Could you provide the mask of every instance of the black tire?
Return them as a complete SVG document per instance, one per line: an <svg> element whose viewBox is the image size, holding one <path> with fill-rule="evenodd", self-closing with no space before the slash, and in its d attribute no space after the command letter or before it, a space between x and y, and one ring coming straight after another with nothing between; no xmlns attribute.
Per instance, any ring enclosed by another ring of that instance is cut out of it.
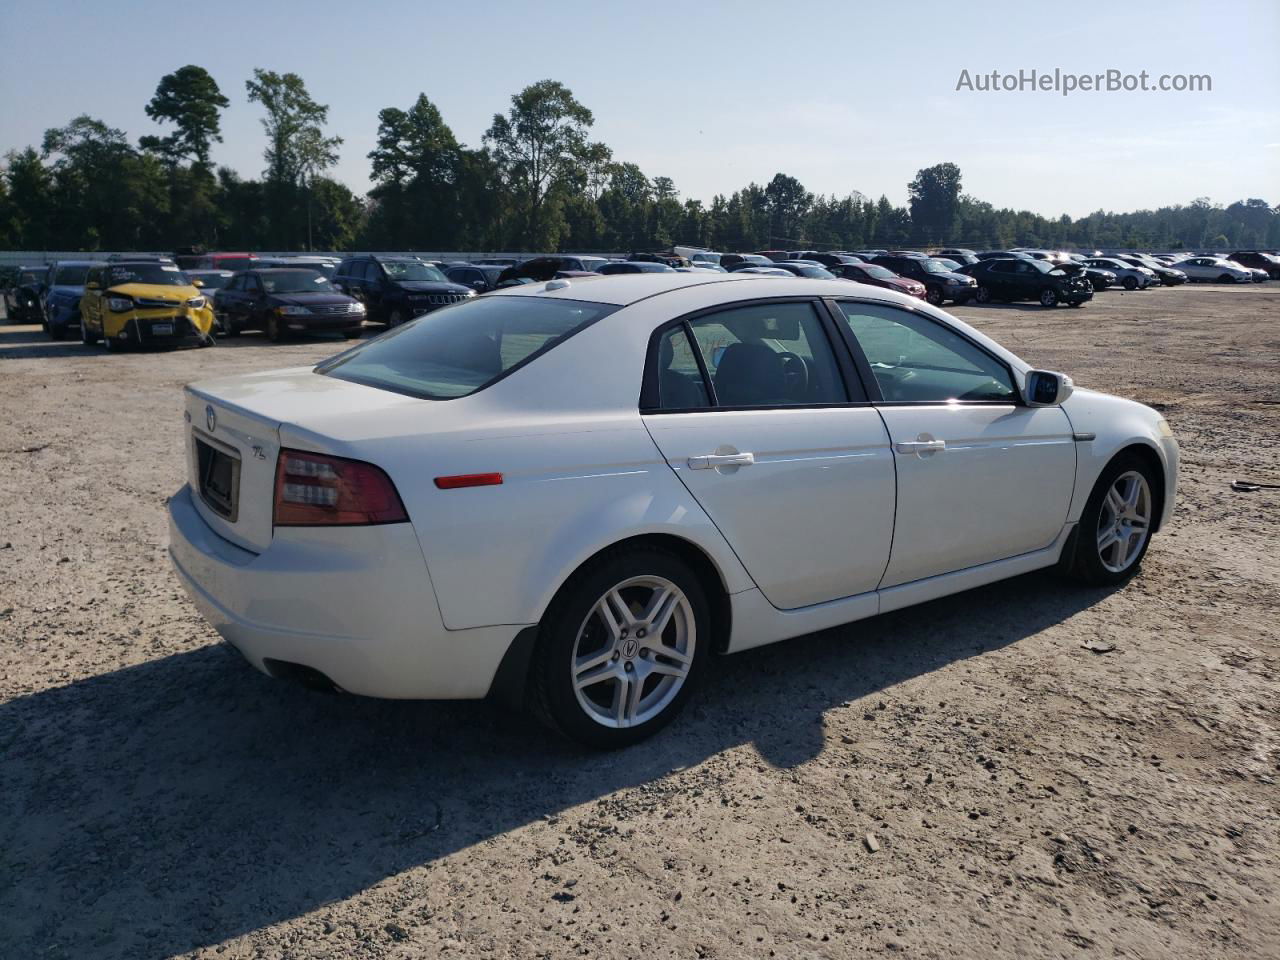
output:
<svg viewBox="0 0 1280 960"><path fill-rule="evenodd" d="M1057 291L1051 287L1047 287L1042 290L1038 299L1042 307L1051 308L1058 306L1059 299Z"/></svg>
<svg viewBox="0 0 1280 960"><path fill-rule="evenodd" d="M984 285L980 285L977 289L975 296L976 302L980 304L987 304L991 302L992 296L989 288Z"/></svg>
<svg viewBox="0 0 1280 960"><path fill-rule="evenodd" d="M66 327L60 327L46 321L44 325L47 333L51 340L56 341L61 341L66 339Z"/></svg>
<svg viewBox="0 0 1280 960"><path fill-rule="evenodd" d="M387 325L388 329L392 329L401 325L405 322L404 315L399 308L392 308L387 315Z"/></svg>
<svg viewBox="0 0 1280 960"><path fill-rule="evenodd" d="M100 339L99 335L91 331L83 316L82 315L80 328L81 330L81 340L84 345L89 346L96 345Z"/></svg>
<svg viewBox="0 0 1280 960"><path fill-rule="evenodd" d="M342 336L348 340L353 340L357 339L362 335L363 331L362 329L357 329L353 330L348 330L342 331Z"/></svg>
<svg viewBox="0 0 1280 960"><path fill-rule="evenodd" d="M1134 291L1138 285L1138 280L1131 276L1123 279L1123 287L1128 291Z"/></svg>
<svg viewBox="0 0 1280 960"><path fill-rule="evenodd" d="M1234 278L1227 274L1223 274L1218 278L1218 282L1223 283L1234 283Z"/></svg>
<svg viewBox="0 0 1280 960"><path fill-rule="evenodd" d="M945 298L941 287L934 285L930 285L926 287L926 301L932 305L937 306L941 306Z"/></svg>
<svg viewBox="0 0 1280 960"><path fill-rule="evenodd" d="M266 331L268 339L274 343L281 343L284 339L284 334L277 317L273 315L268 318L266 326Z"/></svg>
<svg viewBox="0 0 1280 960"><path fill-rule="evenodd" d="M1146 459L1134 453L1123 453L1111 461L1101 474L1086 504L1077 527L1073 559L1069 569L1074 578L1094 586L1116 586L1129 580L1138 572L1151 541L1150 530L1139 548L1123 570L1113 571L1104 565L1098 547L1098 537L1103 515L1103 504L1108 492L1119 477L1131 471L1141 474L1146 481L1150 498L1151 524L1157 520L1163 500L1163 492L1157 476Z"/></svg>
<svg viewBox="0 0 1280 960"><path fill-rule="evenodd" d="M1082 306L1082 303L1078 301L1073 301L1068 303L1068 306L1072 308L1078 308Z"/></svg>
<svg viewBox="0 0 1280 960"><path fill-rule="evenodd" d="M566 737L594 748L615 749L634 744L656 733L676 716L706 672L712 641L709 602L699 577L680 556L656 547L624 546L604 552L563 586L541 621L530 669L530 702L539 719ZM681 590L692 612L694 635L693 654L688 673L672 699L654 716L636 726L614 728L594 719L578 701L570 665L576 654L579 630L587 622L600 599L616 586L636 577L661 577Z"/></svg>

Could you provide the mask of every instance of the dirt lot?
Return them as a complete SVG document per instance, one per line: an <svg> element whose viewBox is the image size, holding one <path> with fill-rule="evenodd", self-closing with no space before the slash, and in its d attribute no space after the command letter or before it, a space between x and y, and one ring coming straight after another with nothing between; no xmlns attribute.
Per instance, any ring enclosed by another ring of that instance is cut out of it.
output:
<svg viewBox="0 0 1280 960"><path fill-rule="evenodd" d="M1081 589L1036 574L897 614L721 660L699 704L654 741L617 755L585 754L485 704L387 703L309 693L252 673L197 616L167 565L164 501L182 483L180 384L199 377L311 362L339 349L334 341L273 346L255 335L209 350L119 356L44 340L35 328L0 325L0 957L78 957L844 957L868 952L913 957L1277 957L1280 946L1280 492L1232 493L1232 478L1280 479L1280 283L1257 287L1105 292L1084 310L996 307L957 310L1036 365L1069 371L1078 382L1161 407L1184 445L1183 485L1173 527L1155 540L1141 576L1120 592ZM1102 655L1081 647L1092 640L1116 646Z"/></svg>

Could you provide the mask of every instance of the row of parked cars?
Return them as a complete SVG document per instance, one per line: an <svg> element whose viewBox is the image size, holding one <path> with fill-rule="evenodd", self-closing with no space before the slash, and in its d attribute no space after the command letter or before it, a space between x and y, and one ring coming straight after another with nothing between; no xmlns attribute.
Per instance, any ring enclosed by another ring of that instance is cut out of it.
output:
<svg viewBox="0 0 1280 960"><path fill-rule="evenodd" d="M333 332L354 339L369 320L392 328L435 309L501 288L554 279L645 272L742 272L750 274L846 279L913 295L933 304L1033 300L1046 307L1079 306L1112 285L1132 291L1191 282L1248 283L1280 278L1280 257L1273 251L1168 255L1080 253L1029 248L989 251L948 248L931 253L907 250L717 252L686 246L662 253L635 253L623 260L583 254L436 262L407 255L382 255L265 257L246 252L223 252L162 257L127 255L106 260L64 260L40 267L20 267L4 287L5 307L11 322L39 322L54 341L78 335L86 344L105 343L109 348L156 343L212 343L215 333L234 337L247 330L263 331L275 342L298 333Z"/></svg>

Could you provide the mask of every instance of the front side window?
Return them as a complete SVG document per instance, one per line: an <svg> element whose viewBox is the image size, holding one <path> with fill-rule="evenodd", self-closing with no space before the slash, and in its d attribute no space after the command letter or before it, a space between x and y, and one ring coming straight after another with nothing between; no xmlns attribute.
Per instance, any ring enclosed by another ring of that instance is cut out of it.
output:
<svg viewBox="0 0 1280 960"><path fill-rule="evenodd" d="M734 308L690 321L688 325L711 382L716 405L726 407L775 406L809 404L835 404L849 402L834 354L812 303L758 303Z"/></svg>
<svg viewBox="0 0 1280 960"><path fill-rule="evenodd" d="M928 403L954 401L1016 402L1017 396L1010 373L1005 365L955 332L924 317L893 308L870 304L841 302L841 315L865 355L885 401Z"/></svg>
<svg viewBox="0 0 1280 960"><path fill-rule="evenodd" d="M55 285L80 286L85 282L89 267L82 265L73 265L58 267L53 283Z"/></svg>
<svg viewBox="0 0 1280 960"><path fill-rule="evenodd" d="M619 308L613 305L552 298L499 296L476 298L432 312L316 367L317 373L425 399L446 400L474 393L560 344L582 329Z"/></svg>

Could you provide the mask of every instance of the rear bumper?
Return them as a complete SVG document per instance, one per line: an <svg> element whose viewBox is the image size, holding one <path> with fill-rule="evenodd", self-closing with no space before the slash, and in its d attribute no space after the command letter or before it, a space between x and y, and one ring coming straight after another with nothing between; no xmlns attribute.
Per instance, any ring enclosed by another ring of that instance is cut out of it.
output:
<svg viewBox="0 0 1280 960"><path fill-rule="evenodd" d="M339 528L289 528L277 531L269 548L257 555L218 536L199 515L186 485L169 501L170 557L183 586L207 621L257 669L270 674L266 659L316 669L344 691L374 697L420 699L484 698L502 659L522 624L451 631L444 629L418 541L410 524Z"/></svg>

